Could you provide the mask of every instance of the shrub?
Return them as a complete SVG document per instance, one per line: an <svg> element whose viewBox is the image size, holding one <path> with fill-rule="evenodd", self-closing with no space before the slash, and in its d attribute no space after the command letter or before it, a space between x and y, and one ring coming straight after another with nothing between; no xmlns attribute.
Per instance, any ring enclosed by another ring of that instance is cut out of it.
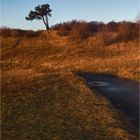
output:
<svg viewBox="0 0 140 140"><path fill-rule="evenodd" d="M65 23L56 24L56 25L52 27L52 29L57 30L57 34L61 36L65 36L69 35L70 29L71 31L70 24L72 23L68 22L63 22Z"/></svg>
<svg viewBox="0 0 140 140"><path fill-rule="evenodd" d="M70 38L73 40L82 40L87 38L88 36L89 38L89 32L87 24L83 22L79 23L77 23L73 25L72 25L71 29L72 27L70 34Z"/></svg>
<svg viewBox="0 0 140 140"><path fill-rule="evenodd" d="M11 31L11 37L22 37L24 32L23 30L18 29L14 29L12 30Z"/></svg>
<svg viewBox="0 0 140 140"><path fill-rule="evenodd" d="M19 37L23 36L23 35L25 31L18 29L12 29L4 27L5 28L1 28L0 31L1 36L6 37L4 38L9 37Z"/></svg>
<svg viewBox="0 0 140 140"><path fill-rule="evenodd" d="M112 21L108 23L107 23L106 27L107 25L107 30L110 31L117 31L118 27L118 23L114 21Z"/></svg>
<svg viewBox="0 0 140 140"><path fill-rule="evenodd" d="M139 34L139 28L137 24L135 23L127 22L123 21L125 22L121 22L119 25L118 30L118 38L121 40L125 41L132 40L138 38Z"/></svg>
<svg viewBox="0 0 140 140"><path fill-rule="evenodd" d="M30 38L37 37L41 35L41 31L36 31L28 30L30 31L26 31L24 34L25 37Z"/></svg>
<svg viewBox="0 0 140 140"><path fill-rule="evenodd" d="M57 33L59 33L57 34L61 36L65 36L69 35L70 28L69 25L65 24L63 26L62 24L59 28Z"/></svg>
<svg viewBox="0 0 140 140"><path fill-rule="evenodd" d="M10 37L11 35L11 29L6 27L0 29L0 34L1 36L7 38L5 37Z"/></svg>
<svg viewBox="0 0 140 140"><path fill-rule="evenodd" d="M115 32L111 32L106 31L99 33L101 34L100 38L101 36L101 41L102 45L110 45L118 42L118 36Z"/></svg>

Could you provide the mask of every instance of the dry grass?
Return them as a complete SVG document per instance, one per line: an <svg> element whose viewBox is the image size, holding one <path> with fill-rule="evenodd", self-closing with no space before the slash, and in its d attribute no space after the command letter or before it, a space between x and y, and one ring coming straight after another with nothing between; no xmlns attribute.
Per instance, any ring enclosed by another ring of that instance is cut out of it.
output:
<svg viewBox="0 0 140 140"><path fill-rule="evenodd" d="M132 139L136 139L134 129L127 129L132 127L130 122L123 117L123 113L121 117L120 115L121 113L114 109L110 103L103 97L97 94L95 91L94 95L88 88L80 79L75 77L72 73L58 73L42 75L38 75L34 73L35 77L29 77L25 72L25 77L14 75L10 76L5 74L2 78L2 102L3 100L2 106L4 107L2 111L3 121L3 129L2 138L5 139L9 138L12 139L77 139L94 139L92 138L101 139L122 139L126 140L130 138Z"/></svg>
<svg viewBox="0 0 140 140"><path fill-rule="evenodd" d="M44 32L38 37L26 38L28 37L14 37L2 38L1 52L2 56L1 60L2 76L2 138L11 140L16 139L24 140L29 139L66 140L74 139L75 140L90 140L95 139L102 140L134 140L138 139L138 132L122 113L115 109L107 99L95 92L93 93L86 85L83 80L75 75L75 72L86 72L84 71L93 72L104 72L139 81L139 46L137 41L120 42L120 43L108 46L101 45L101 40L97 36L88 38L80 42L71 42L68 37L62 37L52 30L49 34Z"/></svg>

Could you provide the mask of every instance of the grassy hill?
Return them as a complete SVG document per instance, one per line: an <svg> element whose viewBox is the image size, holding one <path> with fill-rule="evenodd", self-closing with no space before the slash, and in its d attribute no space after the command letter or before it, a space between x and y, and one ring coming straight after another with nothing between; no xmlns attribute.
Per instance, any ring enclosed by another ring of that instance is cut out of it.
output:
<svg viewBox="0 0 140 140"><path fill-rule="evenodd" d="M95 139L100 140L134 140L138 139L138 131L129 120L125 117L123 113L113 107L111 103L103 96L96 92L92 92L86 84L84 80L75 74L79 72L90 72L107 73L134 80L139 81L139 40L137 36L130 38L123 38L127 36L125 33L122 40L118 31L99 31L91 35L82 34L83 30L85 34L85 24L82 23L81 29L76 28L76 33L73 29L67 30L65 29L63 24L58 28L57 26L48 31L28 31L9 29L1 29L1 70L2 114L2 138L10 140L16 139L23 140L29 139L54 140L91 140ZM70 27L73 27L70 22Z"/></svg>

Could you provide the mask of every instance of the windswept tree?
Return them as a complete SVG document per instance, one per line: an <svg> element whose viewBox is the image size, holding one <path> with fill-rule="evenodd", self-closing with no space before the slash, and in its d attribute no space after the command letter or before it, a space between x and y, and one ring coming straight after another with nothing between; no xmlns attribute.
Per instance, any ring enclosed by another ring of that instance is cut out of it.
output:
<svg viewBox="0 0 140 140"><path fill-rule="evenodd" d="M30 11L30 12L28 16L27 18L26 16L26 20L30 20L31 21L35 19L36 20L42 20L45 25L47 31L49 28L49 26L48 17L52 17L51 16L52 9L51 11L50 6L49 4L44 4L42 5L37 5L39 6L35 7L35 11Z"/></svg>

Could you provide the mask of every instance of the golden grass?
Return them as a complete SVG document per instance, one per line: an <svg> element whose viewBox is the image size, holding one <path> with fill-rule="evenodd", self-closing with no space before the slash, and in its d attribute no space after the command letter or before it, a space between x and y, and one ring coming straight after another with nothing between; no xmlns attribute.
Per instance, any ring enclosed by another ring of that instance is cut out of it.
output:
<svg viewBox="0 0 140 140"><path fill-rule="evenodd" d="M92 93L84 83L80 79L75 77L76 76L71 73L52 74L44 75L36 77L24 77L24 79L21 77L16 75L12 77L2 77L2 88L3 114L3 139L9 138L12 139L56 139L82 139L86 138L91 139L95 138L98 139L129 139L129 138L134 139L136 138L134 129L130 130L128 128L133 128L132 124L122 116L120 116L120 113L115 109L112 106L104 97L97 94L96 92Z"/></svg>
<svg viewBox="0 0 140 140"><path fill-rule="evenodd" d="M138 41L124 42L108 46L101 46L98 40L96 43L96 37L89 38L81 42L71 42L68 37L60 37L55 32L51 31L49 35L44 31L40 37L35 37L31 39L25 38L2 38L2 44L1 48L2 58L1 57L2 78L2 139L38 139L59 140L64 139L68 140L70 139L79 140L86 139L90 140L94 139L113 140L127 140L129 139L134 140L138 139L138 130L135 129L131 123L123 114L123 113L113 107L109 101L104 97L95 92L92 92L85 83L83 79L78 77L74 72L104 72L139 81L139 50Z"/></svg>

